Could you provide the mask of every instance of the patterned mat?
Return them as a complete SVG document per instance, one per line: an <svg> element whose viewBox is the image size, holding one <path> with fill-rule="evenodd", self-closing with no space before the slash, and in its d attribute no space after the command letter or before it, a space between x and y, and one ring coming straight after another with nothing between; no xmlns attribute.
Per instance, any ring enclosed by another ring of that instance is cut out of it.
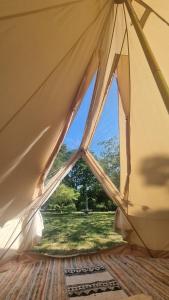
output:
<svg viewBox="0 0 169 300"><path fill-rule="evenodd" d="M101 265L95 265L97 266L89 267L76 268L70 269L65 269L65 275L70 276L84 274L89 274L99 272L103 272L105 271L105 267Z"/></svg>
<svg viewBox="0 0 169 300"><path fill-rule="evenodd" d="M117 281L107 272L106 268L102 265L92 265L94 266L86 267L84 266L80 268L66 269L65 270L67 293L69 297L86 296L88 296L92 294L103 293L111 291L111 292L119 290L123 290L122 289Z"/></svg>
<svg viewBox="0 0 169 300"><path fill-rule="evenodd" d="M110 253L108 254L82 255L75 257L60 259L62 258L45 258L41 256L23 256L19 259L8 262L0 267L0 300L52 300L56 299L61 300L73 299L77 300L104 299L122 299L127 295L134 295L143 293L152 296L154 300L169 300L169 259L159 258L148 258L128 256L118 256ZM76 290L80 291L79 295Z"/></svg>
<svg viewBox="0 0 169 300"><path fill-rule="evenodd" d="M68 296L70 297L83 296L87 296L91 294L101 293L109 291L121 290L121 288L117 282L118 281L112 280L109 280L105 281L96 281L91 283L87 283L74 285L67 286Z"/></svg>

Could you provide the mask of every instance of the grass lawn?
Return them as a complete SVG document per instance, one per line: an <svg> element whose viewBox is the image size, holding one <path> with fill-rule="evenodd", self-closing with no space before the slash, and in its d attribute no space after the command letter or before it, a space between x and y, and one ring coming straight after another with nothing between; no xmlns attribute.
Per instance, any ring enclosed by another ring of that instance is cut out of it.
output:
<svg viewBox="0 0 169 300"><path fill-rule="evenodd" d="M114 214L113 212L104 212L92 213L85 215L81 213L63 214L59 215L51 212L43 212L44 226L43 237L40 244L36 246L33 250L40 252L54 254L66 254L73 253L79 251L93 251L99 249L104 249L109 248L116 244L122 243L122 238L118 233L113 232Z"/></svg>

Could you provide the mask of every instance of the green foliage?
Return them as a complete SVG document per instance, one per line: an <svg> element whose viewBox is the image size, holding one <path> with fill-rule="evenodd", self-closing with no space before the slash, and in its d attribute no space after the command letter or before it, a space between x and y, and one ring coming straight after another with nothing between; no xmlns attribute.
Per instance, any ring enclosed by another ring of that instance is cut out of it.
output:
<svg viewBox="0 0 169 300"><path fill-rule="evenodd" d="M107 175L111 178L114 184L115 184L118 189L120 185L120 161L119 146L119 142L117 138L112 138L107 140L106 140L99 143L98 144L101 148L102 149L100 154L99 157L96 157L102 167Z"/></svg>
<svg viewBox="0 0 169 300"><path fill-rule="evenodd" d="M101 186L86 164L82 159L80 159L73 168L72 170L67 176L64 180L64 183L69 186L79 191L79 197L76 203L77 210L85 210L86 208L86 200L87 198L89 210L98 211L101 209L103 211L115 210L117 208L116 207L113 203L107 196L103 190Z"/></svg>
<svg viewBox="0 0 169 300"><path fill-rule="evenodd" d="M79 210L107 211L116 209L116 205L108 198L103 189L84 161L80 159L73 168L63 181L63 183L54 193L50 198L48 202L45 206L45 209L54 209L57 211L72 211ZM100 155L96 157L96 154L95 156L104 170L118 188L119 188L120 174L119 144L117 139L113 138L108 140L100 142L98 145L101 147ZM60 150L48 175L47 180L61 167L70 158L74 151L69 151L64 143Z"/></svg>
<svg viewBox="0 0 169 300"><path fill-rule="evenodd" d="M74 189L70 187L65 185L66 184L61 184L58 188L53 194L50 198L48 202L47 201L47 206L45 206L45 209L54 209L54 210L62 213L64 211L75 211L76 209L75 203L77 200L79 196L79 192Z"/></svg>

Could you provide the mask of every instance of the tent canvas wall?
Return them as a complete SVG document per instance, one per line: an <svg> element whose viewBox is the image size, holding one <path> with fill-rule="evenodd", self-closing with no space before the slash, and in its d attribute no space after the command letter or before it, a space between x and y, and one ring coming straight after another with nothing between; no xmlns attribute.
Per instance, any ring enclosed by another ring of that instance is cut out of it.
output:
<svg viewBox="0 0 169 300"><path fill-rule="evenodd" d="M99 178L100 168L92 158L88 149L101 113L109 86L113 76L117 76L119 91L120 145L121 163L121 191L117 191L113 185L109 185L108 177L102 184L115 198L133 230L128 241L130 245L145 246L150 250L169 251L168 233L166 229L169 225L168 179L169 161L169 120L168 116L169 106L169 90L167 84L169 77L168 59L169 47L169 1L147 0L119 1L105 0L40 0L26 2L18 1L0 1L0 66L1 86L0 99L1 103L0 118L0 209L1 238L0 247L3 252L17 236L22 228L23 237L28 238L27 222L44 200L45 201L81 155L85 156L90 166ZM97 76L89 113L81 145L74 157L50 181L46 188L43 184L46 174L59 150L60 146L88 86L96 70ZM21 242L17 239L16 249L20 247ZM126 220L120 226L125 228Z"/></svg>

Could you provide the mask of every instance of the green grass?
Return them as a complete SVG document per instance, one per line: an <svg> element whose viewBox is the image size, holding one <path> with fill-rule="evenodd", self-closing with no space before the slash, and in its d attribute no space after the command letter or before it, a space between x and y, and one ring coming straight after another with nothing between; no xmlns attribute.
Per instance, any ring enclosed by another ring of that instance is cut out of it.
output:
<svg viewBox="0 0 169 300"><path fill-rule="evenodd" d="M87 215L75 213L70 214L66 215L65 214L61 215L49 212L45 212L47 213L43 213L44 225L43 237L40 244L36 246L33 250L44 253L57 254L66 254L73 253L79 251L94 251L100 249L106 249L111 247L116 244L122 243L122 237L118 234L113 231L114 213L110 212L106 213L105 212L99 213L91 213Z"/></svg>

